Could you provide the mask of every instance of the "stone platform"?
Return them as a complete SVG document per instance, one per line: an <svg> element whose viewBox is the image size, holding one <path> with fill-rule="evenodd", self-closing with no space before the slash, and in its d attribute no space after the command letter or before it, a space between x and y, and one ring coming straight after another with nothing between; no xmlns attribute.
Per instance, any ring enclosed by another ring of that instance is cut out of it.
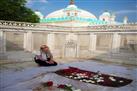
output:
<svg viewBox="0 0 137 91"><path fill-rule="evenodd" d="M58 66L54 67L38 67L35 63L31 62L18 63L2 64L1 62L0 77L1 82L0 85L0 89L3 91L32 91L32 89L39 85L41 82L51 80L55 82L56 84L61 83L66 83L71 84L75 87L82 90L83 91L136 91L137 77L136 79L137 73L137 67L135 66L122 65L107 63L103 63L97 62L93 60L83 60L71 61L64 60L65 62L64 63L60 63ZM53 72L60 69L69 67L70 66L77 67L85 70L94 71L94 72L99 71L103 73L116 75L119 76L127 78L133 79L133 82L130 84L126 86L118 88L109 87L99 86L91 84L89 84L73 80L65 78L50 72Z"/></svg>

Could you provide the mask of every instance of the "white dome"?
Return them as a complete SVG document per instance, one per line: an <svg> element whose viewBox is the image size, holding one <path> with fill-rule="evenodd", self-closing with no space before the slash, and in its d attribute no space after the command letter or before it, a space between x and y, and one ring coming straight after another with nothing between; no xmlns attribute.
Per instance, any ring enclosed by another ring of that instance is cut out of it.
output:
<svg viewBox="0 0 137 91"><path fill-rule="evenodd" d="M46 18L55 18L64 16L64 14L63 9L59 10L58 10L51 13L46 16Z"/></svg>
<svg viewBox="0 0 137 91"><path fill-rule="evenodd" d="M85 10L83 10L76 7L78 6L74 5L68 5L67 8L55 11L46 16L46 18L55 18L64 17L66 15L64 11L65 10L72 10L70 9L74 10L77 10L78 12L78 17L86 18L90 18L97 19L95 15Z"/></svg>
<svg viewBox="0 0 137 91"><path fill-rule="evenodd" d="M105 12L101 15L106 16L110 16L112 15L108 12Z"/></svg>
<svg viewBox="0 0 137 91"><path fill-rule="evenodd" d="M82 10L81 8L81 13L79 13L80 18L81 17L88 18L92 18L97 19L95 15L85 10Z"/></svg>
<svg viewBox="0 0 137 91"><path fill-rule="evenodd" d="M75 5L68 5L67 8L77 8L77 6Z"/></svg>

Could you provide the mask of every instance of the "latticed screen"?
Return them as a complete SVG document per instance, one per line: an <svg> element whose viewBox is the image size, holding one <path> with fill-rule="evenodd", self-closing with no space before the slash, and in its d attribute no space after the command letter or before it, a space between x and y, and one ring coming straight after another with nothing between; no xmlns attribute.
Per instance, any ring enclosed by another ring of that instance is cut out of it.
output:
<svg viewBox="0 0 137 91"><path fill-rule="evenodd" d="M121 38L120 47L120 52L137 52L137 35L133 34L121 34Z"/></svg>

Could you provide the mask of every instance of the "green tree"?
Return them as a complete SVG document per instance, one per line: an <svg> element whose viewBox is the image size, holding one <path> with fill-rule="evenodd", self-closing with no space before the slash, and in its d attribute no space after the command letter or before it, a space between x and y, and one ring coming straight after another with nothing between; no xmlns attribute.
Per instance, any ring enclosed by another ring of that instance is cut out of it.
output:
<svg viewBox="0 0 137 91"><path fill-rule="evenodd" d="M39 22L39 17L30 9L26 7L25 6L26 0L0 0L0 20L4 20L15 21L30 22L37 23L35 22Z"/></svg>

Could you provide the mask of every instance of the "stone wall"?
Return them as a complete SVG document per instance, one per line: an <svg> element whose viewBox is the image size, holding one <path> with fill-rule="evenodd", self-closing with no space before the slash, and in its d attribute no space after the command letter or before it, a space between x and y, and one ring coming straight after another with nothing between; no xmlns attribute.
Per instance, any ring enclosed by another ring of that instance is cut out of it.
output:
<svg viewBox="0 0 137 91"><path fill-rule="evenodd" d="M39 51L41 45L47 44L47 33L42 33L44 32L38 33L34 32L33 35L33 50L38 51Z"/></svg>
<svg viewBox="0 0 137 91"><path fill-rule="evenodd" d="M136 64L137 66L137 30L132 29L128 24L127 26L131 28L127 30L112 30L105 31L107 30L101 30L103 29L95 31L89 30L91 28L81 28L82 29L86 29L82 31L71 31L75 29L76 28L71 28L71 30L69 29L65 28L66 31L58 31L59 28L56 29L54 26L52 30L49 30L49 28L41 28L34 26L37 28L29 27L23 27L1 26L0 24L0 59L4 59L6 55L8 59L17 59L15 58L21 59L25 58L26 61L28 59L26 58L33 59L33 55L31 55L37 51L39 51L39 47L44 44L47 44L50 48L55 58L93 58L100 59L112 62L117 62L131 64ZM15 55L13 54L19 54L20 56ZM64 28L62 26L61 30ZM50 29L52 28L50 25ZM76 30L80 29L78 28L76 29ZM27 56L26 54L27 51ZM4 54L5 56L2 55Z"/></svg>
<svg viewBox="0 0 137 91"><path fill-rule="evenodd" d="M55 40L54 51L55 49L54 53L55 57L59 57L60 58L64 57L64 52L66 39L66 34L62 33L55 33Z"/></svg>
<svg viewBox="0 0 137 91"><path fill-rule="evenodd" d="M99 34L98 32L97 37L96 50L104 51L108 51L111 50L112 46L112 39L113 35L108 33L105 34L104 32L104 34L100 33Z"/></svg>
<svg viewBox="0 0 137 91"><path fill-rule="evenodd" d="M6 51L23 51L24 49L23 50L24 37L24 33L18 32L5 32L6 38Z"/></svg>
<svg viewBox="0 0 137 91"><path fill-rule="evenodd" d="M79 57L89 57L90 55L89 46L90 48L90 34L80 34L79 36L78 34L79 44ZM85 54L86 54L86 55L85 56Z"/></svg>
<svg viewBox="0 0 137 91"><path fill-rule="evenodd" d="M137 53L137 35L135 34L121 34L121 39L120 48L120 52L125 53Z"/></svg>

